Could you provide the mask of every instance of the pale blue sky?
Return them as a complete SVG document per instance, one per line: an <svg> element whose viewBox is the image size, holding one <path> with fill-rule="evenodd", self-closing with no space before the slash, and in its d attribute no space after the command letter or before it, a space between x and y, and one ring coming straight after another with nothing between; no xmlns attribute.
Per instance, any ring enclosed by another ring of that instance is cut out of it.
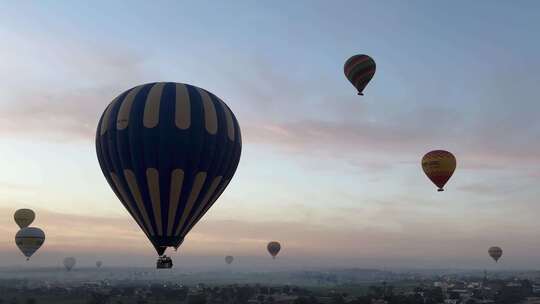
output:
<svg viewBox="0 0 540 304"><path fill-rule="evenodd" d="M11 211L19 206L35 208L48 216L41 222L51 241L49 251L61 250L74 237L90 238L70 250L113 254L125 245L125 235L132 235L130 245L141 249L133 257L153 254L142 233L126 227L135 226L106 183L97 164L93 143L96 122L110 100L132 86L151 81L173 81L189 83L208 89L225 100L237 115L243 132L243 155L234 181L184 245L187 254L218 255L227 250L246 255L266 255L259 246L269 239L279 239L290 248L289 257L306 254L331 264L333 259L366 258L372 267L389 260L434 259L443 267L462 264L484 266L481 257L491 245L503 246L508 267L539 266L538 218L540 130L537 88L540 81L540 44L538 37L540 6L537 2L468 1L440 2L416 1L233 1L153 2L117 1L73 2L63 1L0 3L0 83L4 84L0 94L0 200L1 230L11 234ZM418 166L423 153L436 148L449 149L458 157L458 168L445 193L437 193ZM342 73L343 62L356 52L370 54L377 62L377 72L364 97L358 97ZM67 232L54 222L60 214L84 216L80 223L100 223L101 218L121 218L122 236ZM0 243L6 261L17 254L10 236ZM114 245L100 249L96 243L107 242Z"/></svg>

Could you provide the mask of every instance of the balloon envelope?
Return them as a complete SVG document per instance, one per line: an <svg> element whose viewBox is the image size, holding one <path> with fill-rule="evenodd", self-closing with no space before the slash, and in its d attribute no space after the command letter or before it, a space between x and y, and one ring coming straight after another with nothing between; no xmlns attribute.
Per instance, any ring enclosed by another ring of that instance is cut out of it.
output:
<svg viewBox="0 0 540 304"><path fill-rule="evenodd" d="M225 260L227 264L231 264L233 262L234 258L233 256L227 256L226 255Z"/></svg>
<svg viewBox="0 0 540 304"><path fill-rule="evenodd" d="M19 230L15 236L15 240L16 244L23 254L28 258L30 258L43 244L45 240L45 236L44 232L40 229L35 227L27 227Z"/></svg>
<svg viewBox="0 0 540 304"><path fill-rule="evenodd" d="M424 155L421 162L423 170L430 180L438 187L438 191L444 191L443 187L454 173L456 166L456 159L453 154L447 151L441 150L434 150Z"/></svg>
<svg viewBox="0 0 540 304"><path fill-rule="evenodd" d="M67 271L69 271L74 267L76 263L76 259L73 257L65 257L63 261L63 265L64 265Z"/></svg>
<svg viewBox="0 0 540 304"><path fill-rule="evenodd" d="M500 259L503 253L502 249L500 247L494 246L489 248L488 253L497 263L499 259Z"/></svg>
<svg viewBox="0 0 540 304"><path fill-rule="evenodd" d="M347 78L357 90L359 95L363 95L363 91L374 75L376 70L376 66L375 62L371 57L367 55L359 54L351 57L347 60L344 66L344 73Z"/></svg>
<svg viewBox="0 0 540 304"><path fill-rule="evenodd" d="M186 235L216 201L225 189L234 175L240 159L241 149L241 135L239 125L233 113L223 101L213 94L201 88L181 83L161 82L141 85L121 94L111 102L102 115L97 128L96 139L96 150L100 166L109 184L123 205L148 237L159 255L163 254L168 246L178 248Z"/></svg>
<svg viewBox="0 0 540 304"><path fill-rule="evenodd" d="M18 209L14 214L14 219L17 224L20 228L24 228L29 226L34 220L35 218L35 214L33 210L29 209Z"/></svg>
<svg viewBox="0 0 540 304"><path fill-rule="evenodd" d="M269 242L267 246L267 249L271 256L275 259L275 258L281 249L281 246L279 242L273 241L271 242Z"/></svg>
<svg viewBox="0 0 540 304"><path fill-rule="evenodd" d="M96 267L99 268L102 266L102 261L96 261Z"/></svg>

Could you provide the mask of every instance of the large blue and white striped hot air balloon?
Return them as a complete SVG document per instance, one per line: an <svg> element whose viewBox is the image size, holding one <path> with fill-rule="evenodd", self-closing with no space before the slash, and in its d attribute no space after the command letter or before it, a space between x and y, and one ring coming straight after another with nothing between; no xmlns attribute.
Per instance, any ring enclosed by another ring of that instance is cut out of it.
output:
<svg viewBox="0 0 540 304"><path fill-rule="evenodd" d="M98 159L102 170L109 184L119 199L147 236L161 257L164 253L167 247L179 247L186 235L221 195L231 180L239 163L241 152L241 136L239 124L230 108L219 98L206 90L188 84L165 82L159 82L137 86L121 94L111 102L104 112L98 124L96 136L96 147Z"/></svg>

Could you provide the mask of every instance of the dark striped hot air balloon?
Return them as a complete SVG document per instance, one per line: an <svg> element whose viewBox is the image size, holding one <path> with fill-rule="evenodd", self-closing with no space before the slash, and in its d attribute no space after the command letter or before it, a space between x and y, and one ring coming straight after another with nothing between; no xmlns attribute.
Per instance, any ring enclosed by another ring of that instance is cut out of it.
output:
<svg viewBox="0 0 540 304"><path fill-rule="evenodd" d="M267 250L273 258L274 260L281 249L281 246L279 242L274 241L267 243Z"/></svg>
<svg viewBox="0 0 540 304"><path fill-rule="evenodd" d="M344 73L347 78L357 90L359 95L363 95L363 91L374 75L376 70L376 66L375 62L371 57L367 55L359 54L351 57L347 60L344 66Z"/></svg>
<svg viewBox="0 0 540 304"><path fill-rule="evenodd" d="M33 227L26 227L19 230L15 236L15 240L16 244L21 251L27 258L27 260L42 246L45 240L45 235L43 231L39 228Z"/></svg>
<svg viewBox="0 0 540 304"><path fill-rule="evenodd" d="M444 191L443 187L451 177L456 167L456 159L453 154L447 151L441 150L434 150L424 155L421 162L423 170L430 180L438 187L438 191Z"/></svg>
<svg viewBox="0 0 540 304"><path fill-rule="evenodd" d="M111 102L104 112L99 122L96 137L96 147L99 164L109 184L119 199L150 240L159 255L163 255L167 247L179 247L186 235L221 195L233 177L240 159L241 151L241 135L239 125L233 113L221 99L206 90L188 84L165 82L159 82L137 86L121 94Z"/></svg>
<svg viewBox="0 0 540 304"><path fill-rule="evenodd" d="M494 246L489 248L488 253L492 259L493 258L497 263L501 256L502 256L503 252L501 248L496 246Z"/></svg>

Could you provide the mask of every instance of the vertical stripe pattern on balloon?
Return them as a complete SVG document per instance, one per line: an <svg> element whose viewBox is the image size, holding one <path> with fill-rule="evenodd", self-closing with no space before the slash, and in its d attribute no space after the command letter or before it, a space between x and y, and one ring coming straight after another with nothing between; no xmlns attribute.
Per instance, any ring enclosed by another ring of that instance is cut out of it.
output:
<svg viewBox="0 0 540 304"><path fill-rule="evenodd" d="M206 90L187 84L164 82L141 85L123 93L111 102L101 117L96 134L96 149L101 168L109 184L127 210L151 241L159 254L163 254L165 247L178 246L189 231L219 197L236 171L241 153L241 134L239 124L229 107L220 99Z"/></svg>

